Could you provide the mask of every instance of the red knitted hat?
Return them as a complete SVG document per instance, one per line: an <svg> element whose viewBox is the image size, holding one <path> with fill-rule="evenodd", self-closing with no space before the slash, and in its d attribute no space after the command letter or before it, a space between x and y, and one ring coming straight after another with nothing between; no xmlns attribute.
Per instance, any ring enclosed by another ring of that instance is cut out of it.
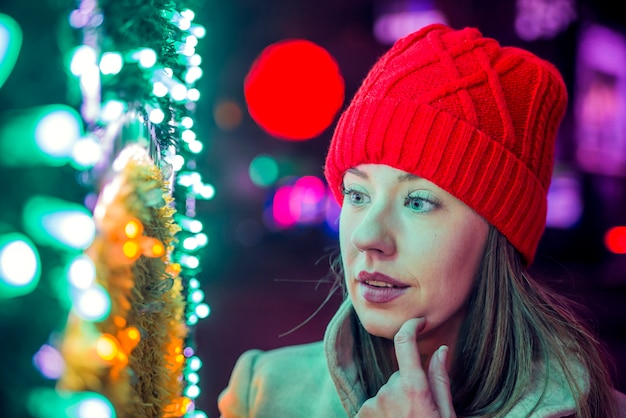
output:
<svg viewBox="0 0 626 418"><path fill-rule="evenodd" d="M567 91L561 75L553 65L527 51L512 47L501 47L496 40L484 37L475 27L455 30L441 24L433 24L398 40L374 65L337 124L326 159L325 176L337 201L341 204L343 199L341 188L343 176L347 169L366 163L385 164L429 180L464 202L497 228L519 250L528 266L533 261L538 243L544 231L547 211L547 193L552 174L556 133L567 106Z"/></svg>

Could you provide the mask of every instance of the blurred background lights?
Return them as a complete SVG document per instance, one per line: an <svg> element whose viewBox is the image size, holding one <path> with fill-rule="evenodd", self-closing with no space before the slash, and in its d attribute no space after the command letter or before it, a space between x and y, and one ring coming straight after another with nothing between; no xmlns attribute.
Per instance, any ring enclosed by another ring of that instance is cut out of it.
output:
<svg viewBox="0 0 626 418"><path fill-rule="evenodd" d="M290 227L295 224L297 220L291 210L290 203L291 192L293 187L290 185L283 185L277 189L274 195L272 203L272 209L273 223L280 228L285 228Z"/></svg>
<svg viewBox="0 0 626 418"><path fill-rule="evenodd" d="M187 89L183 84L177 83L172 86L169 90L170 95L174 101L182 101L186 99L187 97Z"/></svg>
<svg viewBox="0 0 626 418"><path fill-rule="evenodd" d="M308 40L296 39L277 42L265 48L254 62L244 81L244 94L250 116L256 121L258 125L271 135L286 140L307 140L319 135L329 127L344 101L344 81L334 58L323 48Z"/></svg>
<svg viewBox="0 0 626 418"><path fill-rule="evenodd" d="M267 154L261 154L252 159L249 168L249 175L252 182L259 187L269 187L277 181L279 173L279 168L275 159Z"/></svg>
<svg viewBox="0 0 626 418"><path fill-rule="evenodd" d="M70 155L74 144L82 134L81 119L79 114L74 110L68 107L62 106L49 107L49 111L41 119L37 125L35 131L35 140L42 151L53 157L64 157Z"/></svg>
<svg viewBox="0 0 626 418"><path fill-rule="evenodd" d="M101 72L105 75L113 75L118 74L122 70L123 66L123 59L122 55L118 52L106 52L101 55L99 66Z"/></svg>
<svg viewBox="0 0 626 418"><path fill-rule="evenodd" d="M180 259L180 263L186 267L190 269L195 269L199 267L199 261L198 257L190 255L184 254L183 254Z"/></svg>
<svg viewBox="0 0 626 418"><path fill-rule="evenodd" d="M48 105L16 110L4 114L0 123L0 163L7 166L18 166L16 167L43 165L60 166L70 161L74 145L83 135L82 121L77 111L67 105Z"/></svg>
<svg viewBox="0 0 626 418"><path fill-rule="evenodd" d="M317 223L323 219L323 212L325 201L325 194L326 188L324 183L320 178L313 176L304 176L296 181L291 191L291 195L289 199L290 211L298 223L305 224Z"/></svg>
<svg viewBox="0 0 626 418"><path fill-rule="evenodd" d="M616 226L609 229L606 233L604 239L605 244L607 249L611 252L617 254L626 254L626 226Z"/></svg>
<svg viewBox="0 0 626 418"><path fill-rule="evenodd" d="M177 218L177 221L182 228L192 233L198 233L202 231L203 227L202 222L196 219L181 216Z"/></svg>
<svg viewBox="0 0 626 418"><path fill-rule="evenodd" d="M548 203L546 226L554 228L570 228L576 225L581 218L583 210L582 188L578 179L566 174L555 174L549 188L547 197Z"/></svg>
<svg viewBox="0 0 626 418"><path fill-rule="evenodd" d="M2 86L12 71L20 51L23 37L22 31L17 21L8 15L0 13L0 88Z"/></svg>
<svg viewBox="0 0 626 418"><path fill-rule="evenodd" d="M192 83L201 78L203 74L203 70L199 65L201 61L200 55L195 54L188 58L188 61L190 66L185 75L187 83Z"/></svg>
<svg viewBox="0 0 626 418"><path fill-rule="evenodd" d="M6 298L18 296L31 292L37 285L39 281L41 268L39 254L36 248L29 238L19 233L11 233L0 236L0 298Z"/></svg>
<svg viewBox="0 0 626 418"><path fill-rule="evenodd" d="M201 39L205 37L206 33L206 29L204 26L197 24L192 24L190 28L190 32L199 39ZM196 65L200 65L198 64L193 64Z"/></svg>
<svg viewBox="0 0 626 418"><path fill-rule="evenodd" d="M91 136L87 136L79 139L74 145L71 156L72 158L71 164L78 170L90 168L96 165L102 159L102 149L99 142Z"/></svg>
<svg viewBox="0 0 626 418"><path fill-rule="evenodd" d="M100 116L101 121L108 123L118 120L123 114L126 110L127 106L125 102L118 100L108 100L102 104Z"/></svg>
<svg viewBox="0 0 626 418"><path fill-rule="evenodd" d="M153 83L153 87L152 92L156 97L163 97L168 94L168 90L167 86L163 83L159 81L157 81Z"/></svg>
<svg viewBox="0 0 626 418"><path fill-rule="evenodd" d="M208 243L208 236L204 233L199 233L195 235L195 239L199 247L203 247L207 245Z"/></svg>
<svg viewBox="0 0 626 418"><path fill-rule="evenodd" d="M193 251L197 249L199 246L196 238L194 237L188 237L183 240L182 244L184 249L189 251Z"/></svg>
<svg viewBox="0 0 626 418"><path fill-rule="evenodd" d="M118 353L118 345L115 338L109 334L102 334L98 339L95 346L98 356L102 359L108 362L113 360L117 357Z"/></svg>
<svg viewBox="0 0 626 418"><path fill-rule="evenodd" d="M86 289L73 291L73 307L76 314L81 318L87 321L92 321L97 322L106 318L110 311L111 302L108 294L104 288L96 284Z"/></svg>
<svg viewBox="0 0 626 418"><path fill-rule="evenodd" d="M185 390L185 395L188 397L193 399L197 398L200 394L200 390L198 386L194 384L192 384L186 387Z"/></svg>
<svg viewBox="0 0 626 418"><path fill-rule="evenodd" d="M209 184L195 184L192 188L193 192L197 195L195 196L205 200L208 200L212 199L215 195L215 189L213 185Z"/></svg>
<svg viewBox="0 0 626 418"><path fill-rule="evenodd" d="M100 394L95 392L81 392L65 390L59 390L52 388L35 388L30 393L27 400L27 406L32 416L40 418L57 418L61 416L68 418L116 418L116 413L110 401Z"/></svg>
<svg viewBox="0 0 626 418"><path fill-rule="evenodd" d="M97 54L94 48L86 45L82 45L76 48L71 56L69 68L71 73L76 76L80 76L88 69L96 65L97 61Z"/></svg>
<svg viewBox="0 0 626 418"><path fill-rule="evenodd" d="M190 35L185 38L185 43L190 46L195 48L198 44L198 38L193 35Z"/></svg>
<svg viewBox="0 0 626 418"><path fill-rule="evenodd" d="M533 41L539 39L549 39L554 37L561 32L565 30L570 23L576 20L577 16L576 11L576 5L574 0L516 0L516 6L515 29L518 36L522 39L528 41Z"/></svg>
<svg viewBox="0 0 626 418"><path fill-rule="evenodd" d="M201 303L204 299L204 293L201 289L197 289L190 293L190 300L194 302L195 303Z"/></svg>
<svg viewBox="0 0 626 418"><path fill-rule="evenodd" d="M192 88L187 91L187 99L189 99L191 101L195 102L199 100L201 95L199 90L196 88Z"/></svg>
<svg viewBox="0 0 626 418"><path fill-rule="evenodd" d="M50 345L44 343L40 348L33 356L33 363L43 376L49 379L59 379L63 374L65 367L65 363L62 355L57 349Z"/></svg>
<svg viewBox="0 0 626 418"><path fill-rule="evenodd" d="M208 317L210 313L210 308L208 304L204 303L199 303L195 308L195 313L199 318L203 319Z"/></svg>
<svg viewBox="0 0 626 418"><path fill-rule="evenodd" d="M197 140L193 140L195 141L192 141L187 144L188 146L189 151L190 151L196 154L201 152L203 148L203 143Z"/></svg>
<svg viewBox="0 0 626 418"><path fill-rule="evenodd" d="M431 23L448 23L443 13L436 8L432 0L394 0L379 3L379 9L374 22L373 33L377 40L383 44L390 45L399 39Z"/></svg>
<svg viewBox="0 0 626 418"><path fill-rule="evenodd" d="M195 384L199 382L199 376L197 373L193 372L188 374L187 375L187 379L190 383Z"/></svg>
<svg viewBox="0 0 626 418"><path fill-rule="evenodd" d="M109 402L104 401L103 399L97 398L93 398L89 399L86 399L79 403L77 408L76 418L113 418L115 415L111 406Z"/></svg>
<svg viewBox="0 0 626 418"><path fill-rule="evenodd" d="M182 16L190 21L193 21L195 17L195 12L194 12L190 9L185 9L180 12L180 13Z"/></svg>
<svg viewBox="0 0 626 418"><path fill-rule="evenodd" d="M139 66L143 68L152 68L156 64L157 58L156 52L150 48L143 48L132 52L131 57L133 60L137 61Z"/></svg>
<svg viewBox="0 0 626 418"><path fill-rule="evenodd" d="M148 113L149 121L155 124L159 124L163 122L165 118L165 114L161 108L157 107L155 108L146 106Z"/></svg>
<svg viewBox="0 0 626 418"><path fill-rule="evenodd" d="M284 185L278 188L275 193L272 204L272 208L273 220L276 226L284 228L292 226L295 224L315 224L323 222L325 218L326 198L326 187L324 182L320 178L313 176L303 176L295 181L292 185Z"/></svg>
<svg viewBox="0 0 626 418"><path fill-rule="evenodd" d="M79 289L87 289L95 283L96 273L95 265L90 257L86 255L80 255L69 262L67 275L69 283L73 286Z"/></svg>
<svg viewBox="0 0 626 418"><path fill-rule="evenodd" d="M181 139L186 142L190 142L195 140L197 136L196 136L195 132L190 129L185 129L181 134Z"/></svg>
<svg viewBox="0 0 626 418"><path fill-rule="evenodd" d="M188 129L190 129L193 127L194 123L193 118L189 117L190 116L186 116L182 118L180 123L181 123L182 126Z"/></svg>
<svg viewBox="0 0 626 418"><path fill-rule="evenodd" d="M194 356L189 358L188 365L189 369L195 372L199 370L202 366L202 362L200 358L196 356Z"/></svg>
<svg viewBox="0 0 626 418"><path fill-rule="evenodd" d="M23 223L26 230L33 239L40 244L64 248L84 250L91 244L95 236L95 225L90 213L86 207L81 204L64 201L60 199L47 196L36 195L32 197L26 202L23 212Z"/></svg>
<svg viewBox="0 0 626 418"><path fill-rule="evenodd" d="M239 104L232 100L221 100L214 106L213 115L216 125L221 129L225 131L230 131L240 126L243 118L243 113Z"/></svg>

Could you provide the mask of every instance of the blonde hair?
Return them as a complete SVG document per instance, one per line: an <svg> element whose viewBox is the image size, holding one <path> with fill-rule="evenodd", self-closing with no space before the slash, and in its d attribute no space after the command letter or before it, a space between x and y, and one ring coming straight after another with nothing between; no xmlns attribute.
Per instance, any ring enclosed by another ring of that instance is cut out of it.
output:
<svg viewBox="0 0 626 418"><path fill-rule="evenodd" d="M545 367L544 377L554 368L561 369L576 400L576 416L580 418L617 417L617 410L613 396L613 385L607 362L608 357L598 339L578 317L574 309L581 307L530 276L523 263L520 254L496 228L491 227L483 257L472 292L468 298L467 314L460 331L455 351L452 355L451 388L455 410L459 416L478 416L503 417L518 403L531 383L534 371L529 365ZM353 313L352 327L355 340L355 357L360 380L369 398L374 396L396 368L389 354L394 342L368 334ZM340 259L333 269L343 284ZM547 378L542 389L546 395ZM580 367L588 374L580 376Z"/></svg>

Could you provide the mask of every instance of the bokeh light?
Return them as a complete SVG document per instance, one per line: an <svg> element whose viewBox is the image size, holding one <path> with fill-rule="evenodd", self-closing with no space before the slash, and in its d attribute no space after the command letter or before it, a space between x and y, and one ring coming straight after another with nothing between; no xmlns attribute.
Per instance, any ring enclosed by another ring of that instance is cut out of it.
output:
<svg viewBox="0 0 626 418"><path fill-rule="evenodd" d="M330 125L344 101L344 81L334 58L323 48L308 40L296 39L278 42L266 47L253 64L244 81L244 92L249 113L259 126L271 135L286 140L307 140L319 135Z"/></svg>
<svg viewBox="0 0 626 418"><path fill-rule="evenodd" d="M271 209L271 219L265 219L270 225L280 228L288 228L297 225L310 225L322 223L325 219L326 215L326 207L327 193L325 184L320 178L313 176L304 176L299 178L291 183L280 186L276 190L273 197Z"/></svg>
<svg viewBox="0 0 626 418"><path fill-rule="evenodd" d="M12 71L20 51L23 37L22 31L16 20L6 14L0 13L0 88L2 86Z"/></svg>
<svg viewBox="0 0 626 418"><path fill-rule="evenodd" d="M95 285L85 290L77 289L73 292L73 307L76 314L81 318L87 321L92 321L97 322L106 318L110 311L111 303L110 298L106 290L99 285Z"/></svg>
<svg viewBox="0 0 626 418"><path fill-rule="evenodd" d="M278 164L274 158L267 154L260 154L253 158L249 167L249 175L252 182L259 187L269 187L277 181L279 174L279 168Z"/></svg>
<svg viewBox="0 0 626 418"><path fill-rule="evenodd" d="M215 105L213 115L217 126L221 129L226 131L230 131L236 128L241 124L243 117L243 113L241 108L234 100L222 100Z"/></svg>
<svg viewBox="0 0 626 418"><path fill-rule="evenodd" d="M36 248L29 238L19 233L11 233L0 236L0 298L7 298L14 297L26 294L32 291L38 284L41 272L39 254Z"/></svg>
<svg viewBox="0 0 626 418"><path fill-rule="evenodd" d="M49 105L24 109L14 110L5 114L0 122L0 164L18 167L40 165L60 166L69 162L72 156L75 145L83 135L82 121L77 111L67 105Z"/></svg>
<svg viewBox="0 0 626 418"><path fill-rule="evenodd" d="M81 204L65 201L54 197L37 195L32 197L26 202L23 212L23 223L26 230L35 241L42 245L49 245L59 248L84 250L91 244L95 236L95 225L89 211Z"/></svg>
<svg viewBox="0 0 626 418"><path fill-rule="evenodd" d="M33 364L41 373L45 377L49 379L59 379L62 375L65 369L65 363L62 355L56 348L47 344L43 344L33 357Z"/></svg>
<svg viewBox="0 0 626 418"><path fill-rule="evenodd" d="M107 398L100 394L95 392L81 392L65 390L60 390L52 388L35 388L30 393L27 400L27 407L32 416L40 418L56 418L61 416L69 418L116 418L116 413L111 403Z"/></svg>
<svg viewBox="0 0 626 418"><path fill-rule="evenodd" d="M607 249L613 253L618 254L626 254L626 226L616 226L609 229L606 233L604 239L605 244Z"/></svg>

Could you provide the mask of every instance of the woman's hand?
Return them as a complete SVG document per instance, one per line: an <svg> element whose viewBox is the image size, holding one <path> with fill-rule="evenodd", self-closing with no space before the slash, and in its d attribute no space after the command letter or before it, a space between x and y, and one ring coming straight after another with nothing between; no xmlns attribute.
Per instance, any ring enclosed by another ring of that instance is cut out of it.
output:
<svg viewBox="0 0 626 418"><path fill-rule="evenodd" d="M414 318L406 321L395 336L394 341L399 370L393 374L374 397L367 400L356 415L357 418L410 418L456 418L456 414L453 408L449 378L446 367L448 346L441 346L431 357L427 375L422 367L416 339L418 328L422 329L426 321L422 318Z"/></svg>

